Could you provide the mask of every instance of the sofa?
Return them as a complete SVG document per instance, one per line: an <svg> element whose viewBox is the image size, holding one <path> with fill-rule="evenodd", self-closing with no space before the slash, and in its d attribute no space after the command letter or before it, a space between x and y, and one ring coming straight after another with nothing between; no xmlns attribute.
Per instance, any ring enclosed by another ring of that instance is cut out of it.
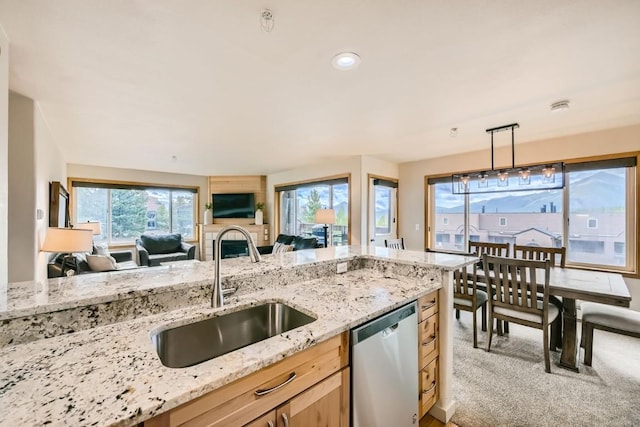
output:
<svg viewBox="0 0 640 427"><path fill-rule="evenodd" d="M195 245L184 242L181 234L177 233L171 234L161 234L157 235L143 234L136 241L136 247L138 263L142 266L158 266L164 262L168 262L195 259Z"/></svg>
<svg viewBox="0 0 640 427"><path fill-rule="evenodd" d="M130 250L107 252L94 246L92 253L75 253L70 257L66 256L69 254L58 253L54 255L47 265L48 278L62 277L63 263L65 263L65 271L73 270L75 274L85 274L109 271L113 271L128 270L138 268L137 264L133 259L132 251Z"/></svg>
<svg viewBox="0 0 640 427"><path fill-rule="evenodd" d="M260 254L266 254L277 253L309 249L314 249L323 246L319 245L316 236L296 236L284 234L279 234L276 239L273 245L261 246L257 248Z"/></svg>

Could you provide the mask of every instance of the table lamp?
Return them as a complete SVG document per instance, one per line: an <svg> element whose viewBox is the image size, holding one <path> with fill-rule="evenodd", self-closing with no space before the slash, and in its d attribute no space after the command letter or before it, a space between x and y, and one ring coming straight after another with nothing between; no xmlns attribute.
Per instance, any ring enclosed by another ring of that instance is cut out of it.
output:
<svg viewBox="0 0 640 427"><path fill-rule="evenodd" d="M315 224L324 224L323 228L324 230L324 239L325 247L328 247L329 242L328 237L328 232L327 234L329 224L335 224L335 213L334 209L318 209L315 213Z"/></svg>
<svg viewBox="0 0 640 427"><path fill-rule="evenodd" d="M102 235L101 224L99 221L86 221L88 222L84 222L74 225L74 229L90 230L92 231L92 235Z"/></svg>
<svg viewBox="0 0 640 427"><path fill-rule="evenodd" d="M49 227L47 231L42 249L45 252L49 252L64 253L65 255L62 262L61 277L64 276L68 261L71 261L72 268L77 272L77 264L75 258L71 253L78 252L91 252L93 248L92 234L92 230L82 229L58 228Z"/></svg>

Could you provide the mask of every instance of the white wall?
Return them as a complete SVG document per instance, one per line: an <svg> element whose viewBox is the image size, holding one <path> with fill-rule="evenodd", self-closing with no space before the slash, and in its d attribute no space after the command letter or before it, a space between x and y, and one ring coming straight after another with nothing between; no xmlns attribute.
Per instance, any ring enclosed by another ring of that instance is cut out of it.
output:
<svg viewBox="0 0 640 427"><path fill-rule="evenodd" d="M8 178L8 98L9 76L8 68L9 56L9 41L2 27L0 25L0 300L0 305L6 302L6 285L8 282Z"/></svg>
<svg viewBox="0 0 640 427"><path fill-rule="evenodd" d="M35 161L35 209L43 211L43 217L35 220L35 243L37 249L41 248L49 225L49 187L51 181L60 181L66 188L66 164L59 148L53 139L50 129L44 118L38 102L36 102L34 112ZM52 254L38 251L36 262L35 280L47 279L47 270L46 265Z"/></svg>
<svg viewBox="0 0 640 427"><path fill-rule="evenodd" d="M48 227L49 207L49 185L51 181L59 181L64 184L66 180L65 164L60 151L54 141L38 104L29 98L11 91L9 97L9 210L8 221L9 225L8 240L11 249L8 253L8 282L47 279L46 265L52 254L40 251ZM37 219L37 210L42 211L42 219Z"/></svg>
<svg viewBox="0 0 640 427"><path fill-rule="evenodd" d="M8 237L9 246L8 257L8 282L35 280L37 254L35 232L36 205L35 200L35 153L34 120L34 100L13 92L9 92L9 139L8 156L9 160L8 169L9 190L8 221L9 226Z"/></svg>
<svg viewBox="0 0 640 427"><path fill-rule="evenodd" d="M399 195L400 235L404 236L406 245L409 249L424 250L425 246L425 191L424 178L428 175L446 174L462 171L490 168L490 149L439 158L400 164L400 179L402 188ZM640 151L640 125L599 131L519 144L515 146L516 164L535 163L601 155ZM632 308L640 311L640 279L626 279L632 294ZM495 149L496 166L509 164L511 152L510 147ZM449 144L449 140L429 142L435 144ZM419 224L421 230L415 231L415 224Z"/></svg>

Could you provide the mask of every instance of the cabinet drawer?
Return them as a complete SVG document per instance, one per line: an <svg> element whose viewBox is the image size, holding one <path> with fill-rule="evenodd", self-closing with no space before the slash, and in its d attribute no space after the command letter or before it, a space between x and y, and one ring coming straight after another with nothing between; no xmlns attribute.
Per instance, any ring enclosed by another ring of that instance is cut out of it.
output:
<svg viewBox="0 0 640 427"><path fill-rule="evenodd" d="M436 314L428 318L418 324L419 332L419 366L423 367L429 363L438 353L438 315Z"/></svg>
<svg viewBox="0 0 640 427"><path fill-rule="evenodd" d="M438 383L437 379L438 373L438 359L436 358L423 369L420 373L420 419L425 415L436 402L438 397Z"/></svg>
<svg viewBox="0 0 640 427"><path fill-rule="evenodd" d="M242 425L252 421L258 416L267 412L346 366L348 362L348 333L344 333L296 354L196 399L145 422L145 427L154 426L170 427L175 426L215 426ZM274 390L259 396L255 391ZM276 387L286 382L287 384L277 388Z"/></svg>
<svg viewBox="0 0 640 427"><path fill-rule="evenodd" d="M438 290L419 298L418 300L418 304L419 320L420 322L438 312Z"/></svg>

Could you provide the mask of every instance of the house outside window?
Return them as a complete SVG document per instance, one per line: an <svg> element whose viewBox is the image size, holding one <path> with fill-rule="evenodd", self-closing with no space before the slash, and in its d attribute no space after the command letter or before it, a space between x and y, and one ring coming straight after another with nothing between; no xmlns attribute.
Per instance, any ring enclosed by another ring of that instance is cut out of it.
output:
<svg viewBox="0 0 640 427"><path fill-rule="evenodd" d="M336 217L335 225L328 225L328 236L333 246L349 245L349 187L348 178L344 177L308 183L284 185L275 188L279 204L278 208L279 218L279 232L291 235L304 235L316 237L319 244L324 245L324 224L315 224L315 212L319 209L334 209ZM384 225L384 220L380 219L381 228Z"/></svg>
<svg viewBox="0 0 640 427"><path fill-rule="evenodd" d="M456 234L464 236L463 241L475 240L536 246L567 247L567 265L618 271L634 271L636 267L635 239L637 235L635 218L636 196L636 156L618 159L566 164L565 189L549 190L521 191L452 195L451 181L438 178L428 179L429 193L429 219L431 230L429 246L440 248L438 234L441 230L440 212L462 212L458 223L462 231ZM459 242L454 249L465 250Z"/></svg>
<svg viewBox="0 0 640 427"><path fill-rule="evenodd" d="M196 189L165 188L126 184L119 184L115 182L97 183L72 180L74 222L100 221L102 225L102 236L94 236L94 242L104 242L110 245L133 244L142 233L153 234L180 233L185 240L195 240L196 207L198 194Z"/></svg>

